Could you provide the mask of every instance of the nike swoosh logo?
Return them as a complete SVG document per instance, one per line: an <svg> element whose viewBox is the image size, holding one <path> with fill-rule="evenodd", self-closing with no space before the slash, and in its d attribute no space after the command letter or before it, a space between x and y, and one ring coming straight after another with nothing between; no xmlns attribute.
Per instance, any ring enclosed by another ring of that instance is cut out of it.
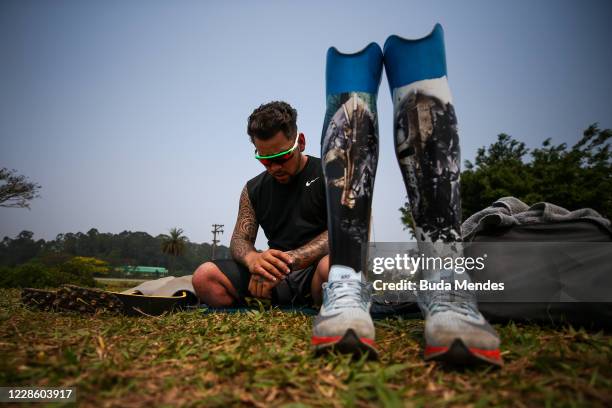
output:
<svg viewBox="0 0 612 408"><path fill-rule="evenodd" d="M308 181L305 183L306 187L308 187L317 180L318 180L319 177L316 178L310 181Z"/></svg>

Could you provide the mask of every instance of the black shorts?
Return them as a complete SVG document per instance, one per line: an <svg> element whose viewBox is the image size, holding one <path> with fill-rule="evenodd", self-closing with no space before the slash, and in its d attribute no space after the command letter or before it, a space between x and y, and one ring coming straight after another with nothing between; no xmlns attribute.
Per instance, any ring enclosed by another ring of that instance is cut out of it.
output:
<svg viewBox="0 0 612 408"><path fill-rule="evenodd" d="M290 272L272 291L272 304L283 306L312 306L313 302L311 292L311 285L315 270L318 263L315 263L303 269ZM239 297L239 303L244 305L246 297L253 297L249 292L248 287L251 275L247 267L231 259L213 260L212 261L230 281L238 293Z"/></svg>

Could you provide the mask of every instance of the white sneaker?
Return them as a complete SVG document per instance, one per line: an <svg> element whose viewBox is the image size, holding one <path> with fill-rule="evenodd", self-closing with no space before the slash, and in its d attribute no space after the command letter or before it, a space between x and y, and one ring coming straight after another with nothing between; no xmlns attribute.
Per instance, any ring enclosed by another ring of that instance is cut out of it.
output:
<svg viewBox="0 0 612 408"><path fill-rule="evenodd" d="M372 357L376 358L377 354L375 342L375 331L373 322L369 312L371 305L371 285L365 281L363 275L346 266L334 265L330 269L328 282L323 283L323 304L313 324L312 345L317 353L330 350L336 350L343 353L358 354L368 353Z"/></svg>

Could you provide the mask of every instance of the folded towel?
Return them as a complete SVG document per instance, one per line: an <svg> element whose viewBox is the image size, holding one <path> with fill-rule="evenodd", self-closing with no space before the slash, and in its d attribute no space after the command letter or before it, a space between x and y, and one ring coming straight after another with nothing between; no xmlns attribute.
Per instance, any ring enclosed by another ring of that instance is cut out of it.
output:
<svg viewBox="0 0 612 408"><path fill-rule="evenodd" d="M527 225L553 223L566 221L585 220L596 223L604 228L612 234L611 222L592 209L586 208L570 211L557 205L545 202L540 202L529 206L520 200L514 197L503 197L496 201L490 206L470 216L461 226L463 239L469 242L477 232L493 229L500 227L506 227L516 225Z"/></svg>

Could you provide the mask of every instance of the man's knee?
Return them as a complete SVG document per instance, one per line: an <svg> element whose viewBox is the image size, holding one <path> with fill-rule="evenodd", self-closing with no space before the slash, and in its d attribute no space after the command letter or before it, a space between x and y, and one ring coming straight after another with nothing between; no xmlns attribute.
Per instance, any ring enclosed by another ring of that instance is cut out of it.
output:
<svg viewBox="0 0 612 408"><path fill-rule="evenodd" d="M227 306L231 299L231 295L224 284L223 279L228 280L215 263L207 262L198 267L194 273L192 279L192 283L197 295L201 301L211 306Z"/></svg>
<svg viewBox="0 0 612 408"><path fill-rule="evenodd" d="M329 268L329 256L327 255L319 261L315 270L311 285L311 293L313 300L316 305L320 305L322 301L322 284L328 280Z"/></svg>
<svg viewBox="0 0 612 408"><path fill-rule="evenodd" d="M206 286L209 282L214 280L218 272L220 273L220 271L214 263L210 262L207 262L200 265L193 274L192 281L194 288L198 287L202 287Z"/></svg>
<svg viewBox="0 0 612 408"><path fill-rule="evenodd" d="M326 255L319 261L315 271L315 273L317 276L318 280L322 283L322 282L326 282L328 280L329 268L329 255Z"/></svg>

